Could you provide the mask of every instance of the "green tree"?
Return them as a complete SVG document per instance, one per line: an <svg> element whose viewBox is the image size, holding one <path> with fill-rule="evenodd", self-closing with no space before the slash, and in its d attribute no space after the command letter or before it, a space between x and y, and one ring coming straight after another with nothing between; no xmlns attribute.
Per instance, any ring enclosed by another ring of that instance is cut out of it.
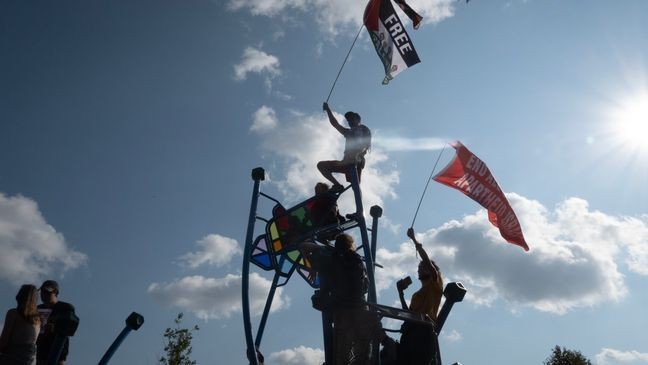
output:
<svg viewBox="0 0 648 365"><path fill-rule="evenodd" d="M592 365L591 361L582 355L580 351L566 349L565 347L561 347L556 345L552 351L552 355L546 359L543 363L545 365Z"/></svg>
<svg viewBox="0 0 648 365"><path fill-rule="evenodd" d="M183 318L183 313L179 313L175 319L175 328L167 328L164 333L164 350L167 356L163 356L159 359L159 363L165 365L195 365L197 361L192 361L190 357L192 350L191 342L193 338L193 332L198 331L199 327L196 325L190 329L181 327L181 323Z"/></svg>

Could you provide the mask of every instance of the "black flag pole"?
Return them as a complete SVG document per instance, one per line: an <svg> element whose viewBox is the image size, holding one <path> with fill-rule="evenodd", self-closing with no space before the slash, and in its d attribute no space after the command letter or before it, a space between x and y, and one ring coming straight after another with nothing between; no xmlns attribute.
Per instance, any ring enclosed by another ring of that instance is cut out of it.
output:
<svg viewBox="0 0 648 365"><path fill-rule="evenodd" d="M347 53L334 81L332 85L329 93L326 99L326 103L328 103L341 73L348 59L351 52L354 47L356 42L360 35L363 28L365 27L364 22L364 16L363 18L363 23L360 27ZM370 8L369 11L373 10L373 9L376 5L380 3L379 1L372 3ZM365 9L365 14L367 10L368 9Z"/></svg>
<svg viewBox="0 0 648 365"><path fill-rule="evenodd" d="M413 220L411 224L410 228L413 228L418 213L423 199L429 184L430 180L431 180L441 156L446 146L444 143L443 147L439 153L436 160L432 170L426 184L418 204Z"/></svg>
<svg viewBox="0 0 648 365"><path fill-rule="evenodd" d="M342 64L332 85L329 93L326 99L327 104L329 100L334 89L341 73L356 42L361 32L364 27L364 23L359 29L345 58Z"/></svg>

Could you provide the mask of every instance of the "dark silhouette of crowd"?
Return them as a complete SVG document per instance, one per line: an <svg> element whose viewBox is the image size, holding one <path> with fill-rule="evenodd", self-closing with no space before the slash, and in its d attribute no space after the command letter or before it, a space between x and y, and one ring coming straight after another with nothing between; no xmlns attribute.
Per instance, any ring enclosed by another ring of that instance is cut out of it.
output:
<svg viewBox="0 0 648 365"><path fill-rule="evenodd" d="M58 283L53 280L46 280L39 288L31 284L22 285L16 296L16 307L7 311L0 339L0 365L44 365L50 363L64 365L67 359L69 347L69 339L65 332L70 326L70 321L78 323L73 306L58 299L59 289ZM38 304L39 295L42 303Z"/></svg>

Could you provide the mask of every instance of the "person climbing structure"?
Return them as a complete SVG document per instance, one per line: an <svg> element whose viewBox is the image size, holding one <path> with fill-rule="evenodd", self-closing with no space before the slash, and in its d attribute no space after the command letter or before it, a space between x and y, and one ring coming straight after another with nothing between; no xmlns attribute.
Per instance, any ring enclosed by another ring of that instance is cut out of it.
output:
<svg viewBox="0 0 648 365"><path fill-rule="evenodd" d="M416 239L413 228L409 228L407 232L408 237L412 240L421 259L418 268L418 277L422 285L421 289L414 293L408 306L405 300L403 291L412 283L409 277L397 281L397 288L403 309L418 313L425 314L435 321L443 292L443 282L439 267L431 260L422 246ZM401 328L402 333L398 350L398 364L423 365L431 365L438 352L434 338L434 327L420 324L405 322Z"/></svg>
<svg viewBox="0 0 648 365"><path fill-rule="evenodd" d="M327 102L323 103L323 109L327 114L330 122L333 127L345 137L345 149L342 161L335 160L321 161L317 164L317 168L326 179L333 183L332 190L337 191L345 189L331 173L349 173L349 169L355 166L358 172L358 180L365 165L365 156L371 145L371 133L368 127L362 124L360 115L351 111L344 114L350 128L343 127L334 116Z"/></svg>

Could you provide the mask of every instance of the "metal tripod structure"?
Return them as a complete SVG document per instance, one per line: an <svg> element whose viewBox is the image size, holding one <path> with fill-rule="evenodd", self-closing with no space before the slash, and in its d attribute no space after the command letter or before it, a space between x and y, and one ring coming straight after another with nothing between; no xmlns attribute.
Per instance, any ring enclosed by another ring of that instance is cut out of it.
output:
<svg viewBox="0 0 648 365"><path fill-rule="evenodd" d="M246 235L242 271L242 307L247 356L250 365L259 365L257 353L261 343L275 293L277 288L287 284L288 280L296 270L314 288L318 288L318 283L305 273L303 267L298 268L299 264L307 264L296 252L298 244L283 246L267 238L277 236L277 228L271 226L273 221L257 216L257 210L259 197L264 197L276 203L273 213L287 214L278 200L260 191L261 181L265 180L265 170L259 167L252 170L252 179L254 183ZM350 185L341 192L336 193L335 198L350 187L354 195L356 210L349 221L333 226L319 227L314 224L308 232L293 241L315 240L322 235L341 232L359 227L362 244L361 246L369 282L368 288L367 309L381 317L386 317L433 326L438 335L454 303L461 301L466 291L460 283L449 283L444 292L446 300L436 323L426 319L424 315L378 304L376 300L375 271L375 259L377 242L378 220L382 215L382 209L378 206L372 206L369 213L372 217L371 236L370 242L365 218L357 168L349 168L348 178ZM249 288L250 262L267 271L274 269L275 271L264 309L255 334L252 327ZM322 317L325 359L327 365L347 365L345 364L333 364L331 318L327 310L322 310ZM254 239L254 231L257 221L265 222L270 228L265 229L267 234ZM375 365L380 365L380 357L378 353L378 346L375 346L372 358ZM255 259L254 252L261 252L263 259ZM310 199L296 206L300 207L308 205ZM265 253L273 251L275 255Z"/></svg>

